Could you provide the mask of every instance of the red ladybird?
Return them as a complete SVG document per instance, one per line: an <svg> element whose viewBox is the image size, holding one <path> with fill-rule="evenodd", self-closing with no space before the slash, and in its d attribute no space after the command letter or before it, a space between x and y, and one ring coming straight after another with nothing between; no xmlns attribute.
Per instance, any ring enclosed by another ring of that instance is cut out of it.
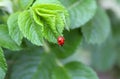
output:
<svg viewBox="0 0 120 79"><path fill-rule="evenodd" d="M62 46L64 45L64 42L65 40L63 36L59 36L57 40L59 45Z"/></svg>

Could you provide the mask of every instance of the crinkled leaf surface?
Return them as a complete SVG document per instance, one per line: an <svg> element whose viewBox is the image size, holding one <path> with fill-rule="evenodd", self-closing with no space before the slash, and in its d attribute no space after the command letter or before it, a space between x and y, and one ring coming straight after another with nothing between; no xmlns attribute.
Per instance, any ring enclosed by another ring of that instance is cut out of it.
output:
<svg viewBox="0 0 120 79"><path fill-rule="evenodd" d="M68 13L67 11L62 4L59 4L61 3L57 0L36 0L36 1L33 5L31 9L32 13L33 13L33 17L36 23L42 27L42 30L41 28L44 37L49 41L55 43L57 43L57 40L56 40L58 36L62 36L63 31L65 27L68 28L67 23L68 17Z"/></svg>
<svg viewBox="0 0 120 79"><path fill-rule="evenodd" d="M20 30L24 36L25 37L33 43L33 44L38 45L42 45L43 39L41 29L41 27L35 23L32 17L32 13L31 15L30 11L27 11L27 10L23 12L19 15L18 22Z"/></svg>
<svg viewBox="0 0 120 79"><path fill-rule="evenodd" d="M38 45L42 45L42 38L44 38L51 42L56 43L57 43L57 38L58 36L62 36L63 31L66 25L66 28L69 28L67 27L66 18L68 17L68 13L67 11L61 3L57 0L50 0L52 1L46 0L36 0L32 7L28 11L24 11L24 12L20 14L18 21L18 22L20 29L22 32L24 36L25 37L29 40L34 44ZM26 18L23 18L24 17Z"/></svg>
<svg viewBox="0 0 120 79"><path fill-rule="evenodd" d="M8 26L9 34L14 41L19 45L21 44L23 36L20 30L19 31L18 20L19 12L11 14L7 22Z"/></svg>

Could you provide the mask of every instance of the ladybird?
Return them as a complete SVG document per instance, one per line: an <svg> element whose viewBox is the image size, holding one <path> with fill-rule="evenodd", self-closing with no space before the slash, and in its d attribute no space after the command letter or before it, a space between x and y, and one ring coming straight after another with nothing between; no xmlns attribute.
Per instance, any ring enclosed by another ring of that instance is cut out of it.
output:
<svg viewBox="0 0 120 79"><path fill-rule="evenodd" d="M59 36L57 40L59 45L62 46L64 45L65 40L63 36Z"/></svg>

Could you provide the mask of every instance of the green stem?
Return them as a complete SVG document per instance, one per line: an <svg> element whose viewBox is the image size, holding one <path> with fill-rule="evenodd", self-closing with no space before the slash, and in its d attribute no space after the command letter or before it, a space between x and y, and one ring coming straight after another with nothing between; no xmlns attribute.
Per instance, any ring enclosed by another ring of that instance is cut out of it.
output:
<svg viewBox="0 0 120 79"><path fill-rule="evenodd" d="M50 49L49 44L48 46L47 42L44 41L43 46L44 49L46 53L50 53L51 50Z"/></svg>

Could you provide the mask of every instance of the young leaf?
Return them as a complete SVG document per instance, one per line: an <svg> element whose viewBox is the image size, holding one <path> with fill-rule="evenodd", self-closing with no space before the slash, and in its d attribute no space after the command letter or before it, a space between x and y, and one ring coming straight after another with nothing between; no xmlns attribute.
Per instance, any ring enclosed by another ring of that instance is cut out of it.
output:
<svg viewBox="0 0 120 79"><path fill-rule="evenodd" d="M99 9L98 7L97 12L94 18L89 22L82 27L83 37L84 35L85 40L89 43L95 44L99 44L105 41L109 35L111 30L110 22L108 17L104 10L103 11L100 7Z"/></svg>
<svg viewBox="0 0 120 79"><path fill-rule="evenodd" d="M58 0L36 0L36 1L33 5L31 9L32 13L33 13L33 17L35 21L38 25L42 26L42 31L43 35L45 38L46 39L51 42L56 43L57 43L57 37L62 35L64 28L65 26L67 29L66 21L68 17L68 14L66 9L62 6Z"/></svg>
<svg viewBox="0 0 120 79"><path fill-rule="evenodd" d="M18 22L20 30L24 36L25 37L29 40L34 44L38 45L42 45L43 39L41 30L41 26L37 25L34 21L32 17L32 13L31 15L30 11L27 11L27 10L23 12L19 15L18 20Z"/></svg>
<svg viewBox="0 0 120 79"><path fill-rule="evenodd" d="M4 79L7 69L7 66L6 61L4 57L2 49L0 47L0 79Z"/></svg>
<svg viewBox="0 0 120 79"><path fill-rule="evenodd" d="M11 50L20 50L21 48L13 41L9 35L7 26L5 25L0 25L0 46Z"/></svg>
<svg viewBox="0 0 120 79"><path fill-rule="evenodd" d="M30 6L30 4L31 6L34 0L19 0L20 7L23 9L28 9Z"/></svg>
<svg viewBox="0 0 120 79"><path fill-rule="evenodd" d="M20 30L19 31L18 20L19 13L17 12L18 13L11 14L7 22L8 26L9 34L14 41L19 45L21 44L23 36Z"/></svg>
<svg viewBox="0 0 120 79"><path fill-rule="evenodd" d="M80 44L81 40L80 30L78 29L73 29L75 30L71 30L70 32L65 31L64 34L65 40L65 44L61 47L57 45L51 45L51 48L54 53L60 58L65 58L73 54L77 48ZM71 38L71 36L72 36L72 37Z"/></svg>
<svg viewBox="0 0 120 79"><path fill-rule="evenodd" d="M94 15L96 11L96 6L97 8L96 4L96 0L60 0L63 5L66 6L67 10L68 9L70 16L71 23L70 28L72 29L80 27L80 26L85 24L86 23L91 19L92 19L92 18Z"/></svg>
<svg viewBox="0 0 120 79"><path fill-rule="evenodd" d="M85 65L79 62L71 62L67 64L66 63L65 67L71 77L70 79L98 79L98 78L96 74L92 69Z"/></svg>

